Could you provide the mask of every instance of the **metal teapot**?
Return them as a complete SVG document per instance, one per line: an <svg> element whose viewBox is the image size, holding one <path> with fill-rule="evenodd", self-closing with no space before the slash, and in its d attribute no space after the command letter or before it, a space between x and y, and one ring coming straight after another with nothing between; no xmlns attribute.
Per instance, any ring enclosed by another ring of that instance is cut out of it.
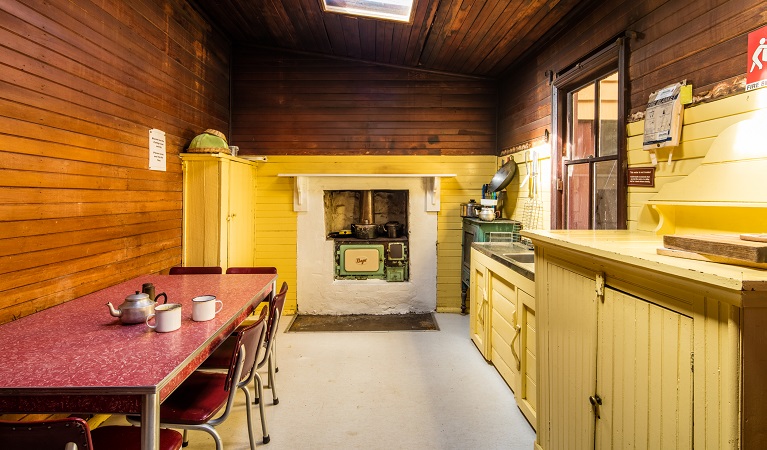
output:
<svg viewBox="0 0 767 450"><path fill-rule="evenodd" d="M115 317L119 317L122 324L131 324L144 323L149 315L154 313L155 307L157 303L156 299L152 299L148 293L136 291L135 294L128 295L118 309L115 309L111 302L107 302L110 314ZM167 303L167 296L165 293L157 294L157 298L161 297L165 297L165 303Z"/></svg>

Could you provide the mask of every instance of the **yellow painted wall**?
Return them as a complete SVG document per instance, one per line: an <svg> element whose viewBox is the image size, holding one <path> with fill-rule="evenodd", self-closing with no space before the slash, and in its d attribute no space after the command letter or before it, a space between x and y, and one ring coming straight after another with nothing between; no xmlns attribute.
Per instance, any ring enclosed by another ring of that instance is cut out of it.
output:
<svg viewBox="0 0 767 450"><path fill-rule="evenodd" d="M296 251L297 214L293 211L293 193L294 179L290 177L277 177L281 173L456 173L456 178L443 178L441 184L441 209L438 215L437 310L441 312L460 312L461 230L460 203L465 203L471 198L480 199L482 185L489 182L497 169L497 160L495 156L479 155L472 156L269 156L267 161L257 163L256 202L256 266L276 266L279 274L278 282L287 281L290 287L285 307L286 314L294 314L296 310Z"/></svg>
<svg viewBox="0 0 767 450"><path fill-rule="evenodd" d="M512 158L517 164L517 175L506 188L507 198L504 207L504 216L522 222L523 228L536 229L550 229L551 221L551 152L549 143L539 143L531 150L521 151L505 157L498 158L498 167ZM535 151L539 163L537 193L533 192L533 185L529 180L525 182L529 174L532 178L532 159ZM532 220L536 215L532 213L537 209L541 210L537 222ZM528 164L524 163L527 158Z"/></svg>
<svg viewBox="0 0 767 450"><path fill-rule="evenodd" d="M653 231L659 223L659 215L646 204L665 184L683 179L698 167L715 138L725 129L734 123L760 115L767 114L767 88L744 93L712 102L686 108L683 115L683 127L680 145L672 148L672 162L668 163L669 149L662 148L657 151L658 163L656 170L655 188L628 187L628 228L634 230ZM632 123L627 127L628 141L627 149L629 167L650 167L651 163L649 152L642 149L644 121ZM746 222L753 212L746 209L729 209L725 212L714 208L678 210L677 214L701 214L700 220L690 220L704 225L713 215L728 214L731 223ZM727 180L711 180L712 183L723 183ZM721 225L725 228L731 228L726 225Z"/></svg>

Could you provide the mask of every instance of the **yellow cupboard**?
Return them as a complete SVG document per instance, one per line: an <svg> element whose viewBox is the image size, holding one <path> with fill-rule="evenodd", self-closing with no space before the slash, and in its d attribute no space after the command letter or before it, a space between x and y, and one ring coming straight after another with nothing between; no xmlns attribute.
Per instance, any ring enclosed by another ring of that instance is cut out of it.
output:
<svg viewBox="0 0 767 450"><path fill-rule="evenodd" d="M230 266L253 266L255 258L255 181L256 177L255 163L220 153L215 154L183 154L183 243L182 264L186 266L221 266L224 271Z"/></svg>

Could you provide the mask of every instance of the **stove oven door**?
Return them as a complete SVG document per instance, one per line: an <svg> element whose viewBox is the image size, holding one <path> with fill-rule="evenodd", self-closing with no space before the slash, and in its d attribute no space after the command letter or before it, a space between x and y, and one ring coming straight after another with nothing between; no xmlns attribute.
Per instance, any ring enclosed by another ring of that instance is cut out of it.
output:
<svg viewBox="0 0 767 450"><path fill-rule="evenodd" d="M338 244L336 274L338 278L364 278L383 279L385 276L384 261L384 246L381 244Z"/></svg>

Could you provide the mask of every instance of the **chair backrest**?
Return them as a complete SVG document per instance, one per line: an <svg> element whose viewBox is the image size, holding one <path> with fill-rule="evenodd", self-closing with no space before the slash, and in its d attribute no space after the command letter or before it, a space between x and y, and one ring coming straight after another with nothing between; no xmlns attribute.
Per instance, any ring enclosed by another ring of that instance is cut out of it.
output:
<svg viewBox="0 0 767 450"><path fill-rule="evenodd" d="M221 267L215 266L176 266L170 268L169 273L171 275L194 274L223 274Z"/></svg>
<svg viewBox="0 0 767 450"><path fill-rule="evenodd" d="M278 326L279 318L282 314L283 309L286 296L288 290L288 286L287 282L283 282L279 293L275 296L273 298L269 306L270 306L269 316L267 326L267 341L270 341Z"/></svg>
<svg viewBox="0 0 767 450"><path fill-rule="evenodd" d="M275 336L279 326L279 320L281 316L288 288L288 284L284 281L279 292L274 298L270 306L270 312L268 318L265 339L266 345L266 349L261 360L260 359L256 367L261 368L267 362Z"/></svg>
<svg viewBox="0 0 767 450"><path fill-rule="evenodd" d="M277 274L277 270L276 267L258 266L260 267L230 267L226 269L226 274Z"/></svg>
<svg viewBox="0 0 767 450"><path fill-rule="evenodd" d="M0 421L0 447L4 450L64 450L69 443L75 443L77 450L92 450L92 444L90 431L86 422L79 418L67 418L58 420L27 422L14 422Z"/></svg>
<svg viewBox="0 0 767 450"><path fill-rule="evenodd" d="M256 364L259 352L263 344L266 333L267 313L267 308L263 308L259 317L254 323L235 332L239 335L239 340L245 351L245 360L243 364L243 369L239 381L241 385L244 380L245 384L250 382L256 369Z"/></svg>

